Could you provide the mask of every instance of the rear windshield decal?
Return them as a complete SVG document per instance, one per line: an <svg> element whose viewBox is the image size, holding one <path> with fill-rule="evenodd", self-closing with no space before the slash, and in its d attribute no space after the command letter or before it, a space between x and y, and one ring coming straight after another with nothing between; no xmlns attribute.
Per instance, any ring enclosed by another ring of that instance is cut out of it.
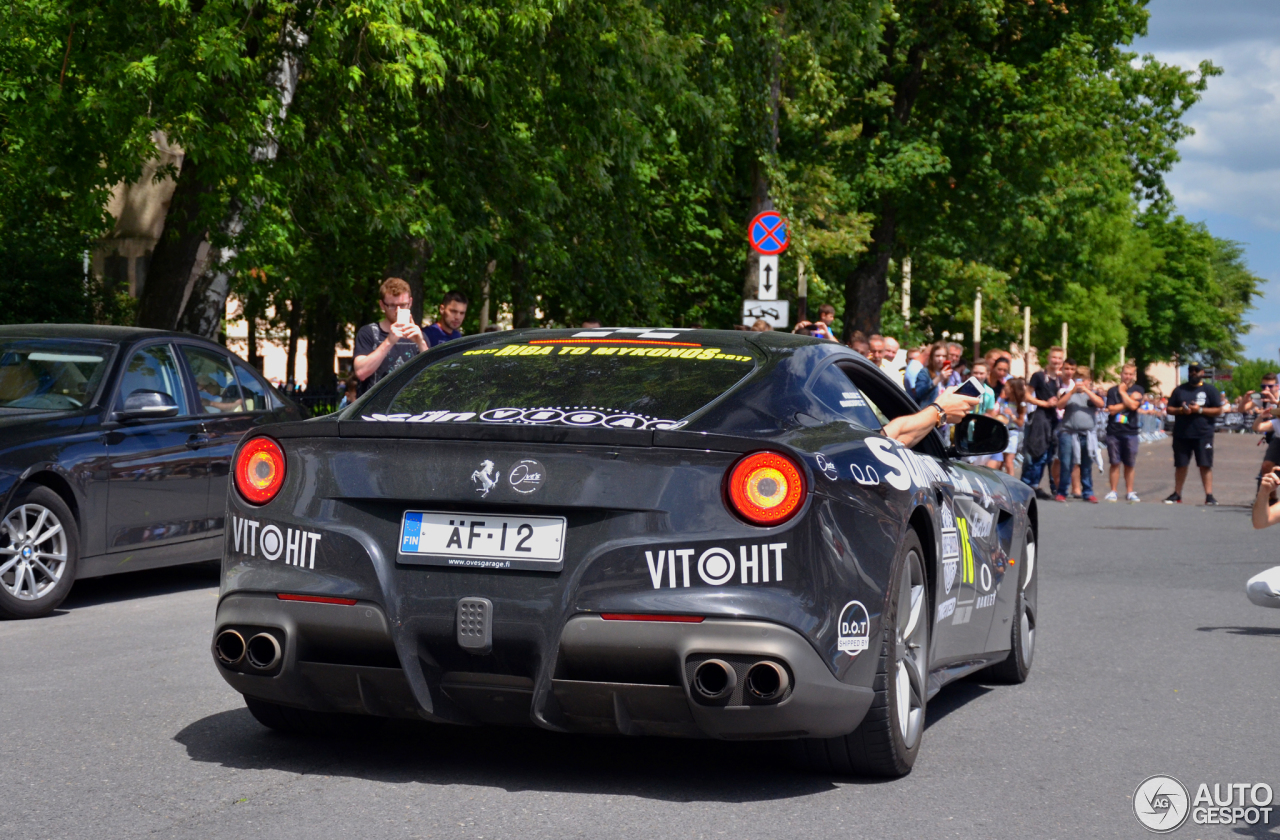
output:
<svg viewBox="0 0 1280 840"><path fill-rule="evenodd" d="M500 408L487 410L478 416L479 422L533 425L557 424L578 427L602 427L637 430L662 430L677 429L685 425L684 421L657 418L595 406L556 406L531 408ZM453 412L438 410L411 415L406 413L389 414L373 413L362 418L367 421L424 423L463 422L477 420L476 412Z"/></svg>
<svg viewBox="0 0 1280 840"><path fill-rule="evenodd" d="M497 348L487 348L464 351L463 356L559 356L563 357L598 356L676 358L702 361L709 360L752 363L754 359L748 355L728 354L717 348L686 344L672 347L673 342L635 342L647 345L659 344L664 346L630 346L632 342L613 340L607 340L607 344L615 346L595 346L600 340L578 339L569 344L554 344L535 342L526 345L512 344ZM629 346L616 346L622 343Z"/></svg>

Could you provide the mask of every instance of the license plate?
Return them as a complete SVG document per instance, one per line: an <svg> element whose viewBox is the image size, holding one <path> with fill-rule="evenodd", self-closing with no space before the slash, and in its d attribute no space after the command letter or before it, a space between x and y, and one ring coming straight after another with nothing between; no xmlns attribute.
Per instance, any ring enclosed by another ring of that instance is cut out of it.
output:
<svg viewBox="0 0 1280 840"><path fill-rule="evenodd" d="M400 563L493 569L560 571L563 565L563 549L566 520L563 516L503 516L488 514L450 513L410 511L405 513L402 523L398 559Z"/></svg>

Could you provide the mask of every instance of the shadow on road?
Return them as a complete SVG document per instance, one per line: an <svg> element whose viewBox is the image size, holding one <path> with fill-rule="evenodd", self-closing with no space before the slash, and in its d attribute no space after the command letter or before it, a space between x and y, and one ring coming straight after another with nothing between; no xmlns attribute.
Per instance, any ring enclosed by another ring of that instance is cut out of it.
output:
<svg viewBox="0 0 1280 840"><path fill-rule="evenodd" d="M498 787L510 792L525 790L635 796L662 801L746 803L808 796L836 788L830 779L795 771L788 763L785 743L739 743L652 738L612 738L562 734L533 729L449 726L393 720L375 736L348 740L284 736L261 727L244 708L215 714L190 724L174 736L193 760L240 769L269 769L300 774L321 774L383 782Z"/></svg>
<svg viewBox="0 0 1280 840"><path fill-rule="evenodd" d="M219 585L219 567L214 564L201 563L150 570L138 571L76 581L69 595L54 615L78 608L201 589L213 589Z"/></svg>
<svg viewBox="0 0 1280 840"><path fill-rule="evenodd" d="M735 742L569 735L534 729L447 726L396 720L371 737L346 739L293 737L266 730L244 708L211 715L188 725L175 736L192 760L241 769L269 769L300 774L323 774L389 783L462 784L498 787L508 791L528 790L634 796L672 802L705 801L743 803L801 797L835 789L832 779L795 770L788 757L794 742ZM929 703L927 726L932 726L953 712L992 690L969 680L950 685ZM841 777L840 783L877 784L892 780Z"/></svg>
<svg viewBox="0 0 1280 840"><path fill-rule="evenodd" d="M1214 632L1221 631L1235 635L1254 636L1267 636L1280 637L1280 628L1274 627L1217 626L1204 626L1196 629L1201 632Z"/></svg>

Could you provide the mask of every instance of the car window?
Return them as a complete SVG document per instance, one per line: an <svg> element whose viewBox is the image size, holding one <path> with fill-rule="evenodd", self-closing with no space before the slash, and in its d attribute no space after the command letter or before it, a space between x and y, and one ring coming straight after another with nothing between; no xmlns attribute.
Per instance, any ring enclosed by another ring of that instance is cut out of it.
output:
<svg viewBox="0 0 1280 840"><path fill-rule="evenodd" d="M865 429L878 432L887 421L874 405L870 402L844 372L837 365L831 364L825 367L809 382L808 387L812 395L834 414Z"/></svg>
<svg viewBox="0 0 1280 840"><path fill-rule="evenodd" d="M244 366L237 363L235 366L237 379L245 405L245 411L261 411L269 409L271 405L266 386L257 376Z"/></svg>
<svg viewBox="0 0 1280 840"><path fill-rule="evenodd" d="M211 414L241 412L245 410L240 388L227 357L219 353L188 345L182 345L182 352L190 368L197 387L196 395L199 401L202 413Z"/></svg>
<svg viewBox="0 0 1280 840"><path fill-rule="evenodd" d="M393 393L362 404L361 418L374 421L545 424L578 427L599 426L621 430L668 429L683 426L683 420L721 396L754 370L757 361L747 348L728 349L675 340L596 336L579 338L528 338L524 337L444 356L414 371L412 376L401 376Z"/></svg>
<svg viewBox="0 0 1280 840"><path fill-rule="evenodd" d="M127 397L138 391L152 391L169 395L183 414L187 413L180 369L169 345L153 345L137 351L127 364L118 394L117 408L122 408Z"/></svg>
<svg viewBox="0 0 1280 840"><path fill-rule="evenodd" d="M50 339L13 338L0 341L0 407L35 410L63 410L81 407L94 397L109 365L112 350L110 345L98 342Z"/></svg>

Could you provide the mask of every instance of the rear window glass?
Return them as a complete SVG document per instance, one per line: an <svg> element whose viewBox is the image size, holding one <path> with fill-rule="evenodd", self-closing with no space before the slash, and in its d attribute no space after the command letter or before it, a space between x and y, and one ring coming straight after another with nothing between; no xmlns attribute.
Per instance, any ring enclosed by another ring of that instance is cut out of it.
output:
<svg viewBox="0 0 1280 840"><path fill-rule="evenodd" d="M730 389L754 369L757 360L745 350L719 348L689 342L585 339L532 339L526 341L466 350L424 367L397 392L385 408L375 413L367 410L360 416L371 421L438 423L458 422L535 424L626 429L678 428L682 421Z"/></svg>

